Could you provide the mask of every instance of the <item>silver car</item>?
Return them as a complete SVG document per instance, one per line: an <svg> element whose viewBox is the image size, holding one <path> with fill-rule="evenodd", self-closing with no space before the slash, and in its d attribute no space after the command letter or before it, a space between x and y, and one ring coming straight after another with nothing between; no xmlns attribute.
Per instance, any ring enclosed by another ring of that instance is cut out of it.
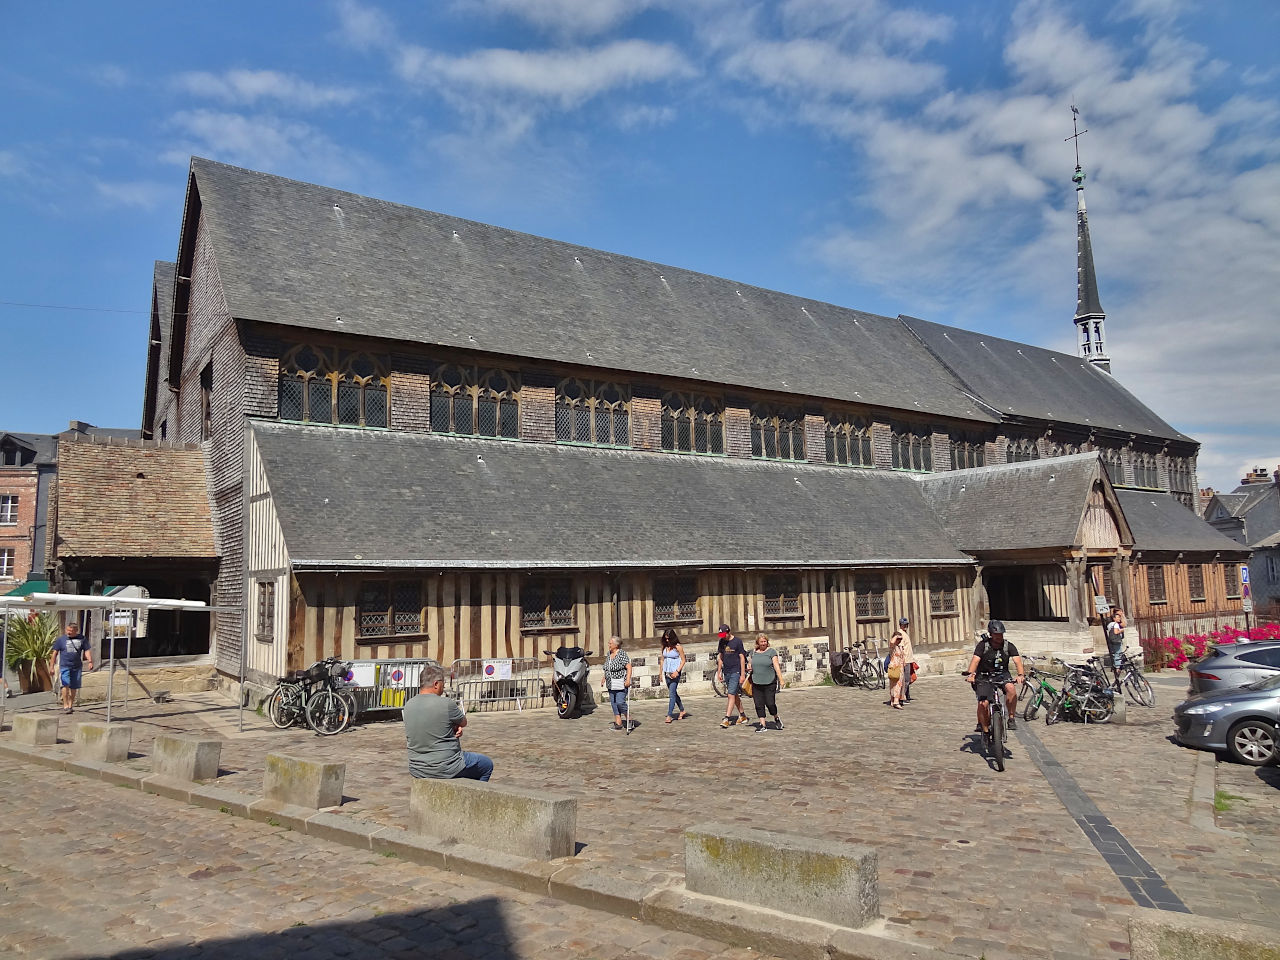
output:
<svg viewBox="0 0 1280 960"><path fill-rule="evenodd" d="M1232 689L1268 677L1280 674L1280 641L1252 641L1212 646L1204 658L1189 666L1190 694Z"/></svg>
<svg viewBox="0 0 1280 960"><path fill-rule="evenodd" d="M1194 695L1174 708L1174 718L1177 728L1175 736L1178 742L1189 747L1227 752L1239 762L1259 767L1276 761L1280 742L1280 672L1272 676L1237 688Z"/></svg>

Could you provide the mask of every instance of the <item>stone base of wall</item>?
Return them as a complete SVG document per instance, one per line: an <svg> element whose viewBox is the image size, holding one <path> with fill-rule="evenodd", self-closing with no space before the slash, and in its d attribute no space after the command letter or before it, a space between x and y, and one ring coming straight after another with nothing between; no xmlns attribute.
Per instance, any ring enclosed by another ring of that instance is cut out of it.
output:
<svg viewBox="0 0 1280 960"><path fill-rule="evenodd" d="M830 640L827 635L791 639L771 640L771 648L778 652L783 670L783 683L787 687L819 684L829 679L828 653ZM699 695L713 693L712 681L715 676L718 641L683 644L686 656L685 680L680 686L681 694ZM661 675L661 655L656 649L648 648L639 651L628 650L633 666L633 680L636 685L635 698L640 699L665 699L668 694ZM599 667L593 666L591 677L593 687L600 683ZM750 654L754 644L754 636L740 638Z"/></svg>
<svg viewBox="0 0 1280 960"><path fill-rule="evenodd" d="M147 690L156 695L163 691L171 694L208 691L215 688L216 671L212 664L160 667L132 666L133 677L128 678L128 695L130 699L142 699L148 697ZM105 668L89 673L84 673L79 698L80 703L105 702L107 696L108 672ZM117 702L124 698L126 675L123 669L117 668L114 675L113 694Z"/></svg>

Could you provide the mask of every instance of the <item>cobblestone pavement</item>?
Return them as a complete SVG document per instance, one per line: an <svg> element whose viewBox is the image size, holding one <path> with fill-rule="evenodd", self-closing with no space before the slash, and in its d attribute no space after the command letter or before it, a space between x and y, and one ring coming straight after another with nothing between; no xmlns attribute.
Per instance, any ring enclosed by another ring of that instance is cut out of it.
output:
<svg viewBox="0 0 1280 960"><path fill-rule="evenodd" d="M0 798L5 808L0 844L0 954L44 958L155 957L161 960L268 959L319 960L346 957L371 960L428 956L445 960L608 960L757 960L760 954L420 866L336 846L284 830L0 758Z"/></svg>
<svg viewBox="0 0 1280 960"><path fill-rule="evenodd" d="M664 725L662 703L642 702L634 708L641 725L630 736L610 731L605 711L562 722L551 711L473 714L464 745L493 755L501 782L560 791L578 797L581 856L643 881L682 872L682 829L699 821L726 821L873 845L879 849L883 913L901 937L977 957L1117 958L1127 955L1126 921L1134 901L1067 813L1020 743L1011 738L1007 772L995 773L976 744L972 692L956 677L923 681L913 704L903 711L888 710L881 693L828 687L786 690L779 697L786 730L757 733L747 726L721 731L722 699L690 700L687 720ZM1223 830L1193 826L1192 785L1197 764L1214 760L1170 743L1170 710L1185 691L1185 678L1156 678L1157 709L1130 708L1128 726L1034 725L1044 746L1195 914L1278 924L1272 905L1280 892L1280 822L1276 781L1234 764L1216 764L1229 792L1245 797L1218 824ZM246 735L235 735L235 713L213 694L187 698L183 704L130 709L138 753L149 753L149 739L166 729L209 729L229 738L223 749L223 785L259 795L265 752L281 751L347 762L345 814L404 827L408 792L401 724L395 721L367 723L337 737L322 738L300 730L278 731L249 713Z"/></svg>

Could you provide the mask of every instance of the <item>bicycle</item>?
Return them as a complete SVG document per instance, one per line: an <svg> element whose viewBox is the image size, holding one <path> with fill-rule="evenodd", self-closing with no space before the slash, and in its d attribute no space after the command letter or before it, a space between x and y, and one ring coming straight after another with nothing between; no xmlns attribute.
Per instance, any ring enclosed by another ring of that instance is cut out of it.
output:
<svg viewBox="0 0 1280 960"><path fill-rule="evenodd" d="M1019 700L1023 703L1022 718L1028 722L1034 720L1042 706L1048 708L1054 704L1061 695L1060 691L1049 682L1050 678L1062 682L1063 676L1042 671L1034 665L1036 658L1026 657L1027 664L1025 678L1019 689Z"/></svg>
<svg viewBox="0 0 1280 960"><path fill-rule="evenodd" d="M879 655L879 642L877 638L870 637L859 641L832 656L830 672L834 684L845 686L861 686L867 689L884 688L886 684L885 674ZM868 643L875 643L876 654L874 657L869 654Z"/></svg>
<svg viewBox="0 0 1280 960"><path fill-rule="evenodd" d="M303 724L323 735L334 735L347 727L357 712L355 697L339 683L344 680L350 665L332 656L324 661L318 661L306 670L296 671L279 680L276 687L265 703L265 710L273 725L282 729L298 724Z"/></svg>
<svg viewBox="0 0 1280 960"><path fill-rule="evenodd" d="M983 735L985 744L998 772L1005 771L1005 744L1007 740L1009 716L1004 687L1004 675L980 674L975 673L975 682L984 680L990 683L994 691L992 699L988 701L990 721L988 729Z"/></svg>
<svg viewBox="0 0 1280 960"><path fill-rule="evenodd" d="M1109 656L1103 660L1104 665L1109 664L1112 671L1113 689L1118 691L1123 690L1126 697L1137 705L1150 708L1155 707L1155 696L1153 688L1143 674L1141 657L1136 662L1127 647L1119 655L1118 664Z"/></svg>
<svg viewBox="0 0 1280 960"><path fill-rule="evenodd" d="M1096 658L1092 658L1083 665L1068 665L1066 681L1063 689L1046 713L1046 724L1050 725L1066 719L1078 719L1085 723L1104 723L1110 719L1114 711L1114 693Z"/></svg>

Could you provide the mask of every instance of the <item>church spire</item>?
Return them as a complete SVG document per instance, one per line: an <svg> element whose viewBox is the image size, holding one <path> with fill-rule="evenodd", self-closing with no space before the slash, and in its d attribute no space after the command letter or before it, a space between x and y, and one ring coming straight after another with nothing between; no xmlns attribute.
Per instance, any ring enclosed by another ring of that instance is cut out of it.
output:
<svg viewBox="0 0 1280 960"><path fill-rule="evenodd" d="M1077 201L1077 303L1074 321L1077 327L1080 356L1109 374L1110 362L1105 349L1105 314L1102 309L1098 292L1084 194L1085 175L1079 162L1078 137L1087 131L1078 130L1078 110L1073 104L1073 137L1067 138L1074 141L1076 148L1076 166L1072 180L1076 183Z"/></svg>

